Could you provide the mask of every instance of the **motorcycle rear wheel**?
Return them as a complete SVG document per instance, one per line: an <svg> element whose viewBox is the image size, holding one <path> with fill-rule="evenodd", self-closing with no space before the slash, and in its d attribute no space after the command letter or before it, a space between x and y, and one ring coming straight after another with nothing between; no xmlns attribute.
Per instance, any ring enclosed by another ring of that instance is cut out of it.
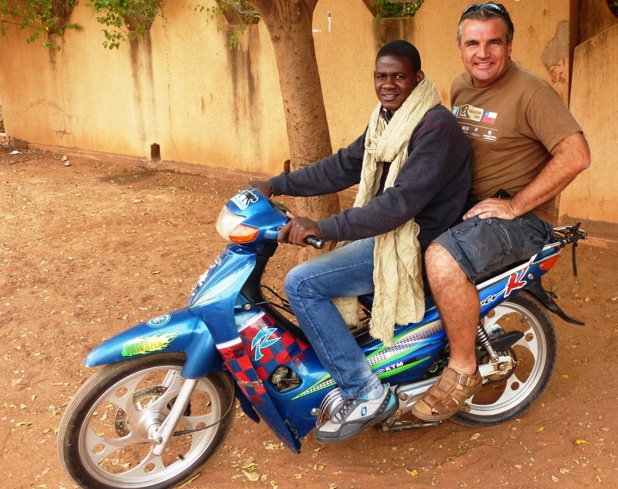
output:
<svg viewBox="0 0 618 489"><path fill-rule="evenodd" d="M468 412L461 411L452 418L455 422L468 426L485 426L498 424L517 418L529 409L538 399L546 389L554 371L557 358L557 342L553 322L548 312L536 298L526 291L523 291L496 307L484 320L484 326L489 336L511 331L522 331L525 335L504 354L511 354L517 363L514 369L507 373L500 379L494 379L488 383L473 397L466 402L470 409Z"/></svg>
<svg viewBox="0 0 618 489"><path fill-rule="evenodd" d="M161 354L105 366L91 377L77 392L64 414L59 430L58 450L62 466L82 488L112 489L169 488L186 480L199 470L214 453L230 429L234 416L234 388L229 376L223 373L214 373L200 379L187 407L176 428L176 432L184 430L189 432L172 437L163 455L158 457L152 453L154 442L148 439L147 430L150 425L163 422L175 401L183 381L180 375L184 361L183 355Z"/></svg>

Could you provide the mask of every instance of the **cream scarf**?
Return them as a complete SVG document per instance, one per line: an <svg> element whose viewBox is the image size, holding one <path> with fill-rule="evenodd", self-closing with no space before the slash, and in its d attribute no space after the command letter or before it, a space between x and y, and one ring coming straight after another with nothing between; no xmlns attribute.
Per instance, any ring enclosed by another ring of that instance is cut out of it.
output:
<svg viewBox="0 0 618 489"><path fill-rule="evenodd" d="M420 321L424 314L424 292L422 278L422 262L420 246L418 239L419 225L412 219L398 228L375 238L373 279L375 288L370 333L372 337L382 340L387 347L392 345L395 325ZM426 76L396 112L388 125L381 115L381 103L377 105L372 114L367 130L364 155L359 190L354 203L354 207L361 207L367 204L378 191L383 170L383 162L391 162L384 189L392 187L399 171L408 157L408 145L413 132L428 110L441 103L440 97L433 83ZM356 297L346 297L333 300L348 325L358 324L358 306Z"/></svg>

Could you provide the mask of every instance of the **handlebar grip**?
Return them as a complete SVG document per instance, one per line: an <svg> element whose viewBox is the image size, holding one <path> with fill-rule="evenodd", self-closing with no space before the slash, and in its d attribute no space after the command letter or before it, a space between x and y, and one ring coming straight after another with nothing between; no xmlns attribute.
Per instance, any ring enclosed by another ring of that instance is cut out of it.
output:
<svg viewBox="0 0 618 489"><path fill-rule="evenodd" d="M317 249L323 249L324 245L324 241L316 236L307 236L304 240L305 243Z"/></svg>

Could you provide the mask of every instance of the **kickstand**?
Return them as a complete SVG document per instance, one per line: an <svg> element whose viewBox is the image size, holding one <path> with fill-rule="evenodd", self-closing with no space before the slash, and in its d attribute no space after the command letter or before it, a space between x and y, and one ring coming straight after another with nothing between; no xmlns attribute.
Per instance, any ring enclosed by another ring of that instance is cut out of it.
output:
<svg viewBox="0 0 618 489"><path fill-rule="evenodd" d="M411 421L397 421L391 425L385 424L379 425L377 428L383 432L386 433L423 428L434 427L439 426L443 421L433 422L418 422L418 419L417 422Z"/></svg>

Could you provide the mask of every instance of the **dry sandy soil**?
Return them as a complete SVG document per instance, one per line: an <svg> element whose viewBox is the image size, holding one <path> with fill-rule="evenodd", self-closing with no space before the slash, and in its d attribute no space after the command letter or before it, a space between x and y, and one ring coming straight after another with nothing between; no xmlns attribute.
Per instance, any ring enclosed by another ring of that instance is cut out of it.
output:
<svg viewBox="0 0 618 489"><path fill-rule="evenodd" d="M0 148L0 319L3 335L0 358L3 381L0 396L0 486L8 488L73 488L73 482L62 472L56 454L57 429L68 400L91 373L81 364L87 352L102 340L138 322L184 306L191 286L224 245L214 230L214 221L223 203L244 183L244 178L228 181L184 174L150 171L125 164L78 159L63 162L61 156L28 149L16 156ZM329 447L318 444L310 433L299 456L282 447L264 423L255 424L238 411L229 438L200 474L185 487L200 488L272 487L293 488L460 487L618 487L618 432L616 372L612 373L618 342L618 245L607 243L603 246L582 245L578 248L579 278L573 278L568 253L550 273L544 285L554 290L563 309L588 323L585 327L571 326L554 317L559 337L559 360L551 384L541 400L520 419L498 426L475 430L445 421L440 427L385 435L371 429L353 440ZM296 250L284 247L274 273L283 274Z"/></svg>

